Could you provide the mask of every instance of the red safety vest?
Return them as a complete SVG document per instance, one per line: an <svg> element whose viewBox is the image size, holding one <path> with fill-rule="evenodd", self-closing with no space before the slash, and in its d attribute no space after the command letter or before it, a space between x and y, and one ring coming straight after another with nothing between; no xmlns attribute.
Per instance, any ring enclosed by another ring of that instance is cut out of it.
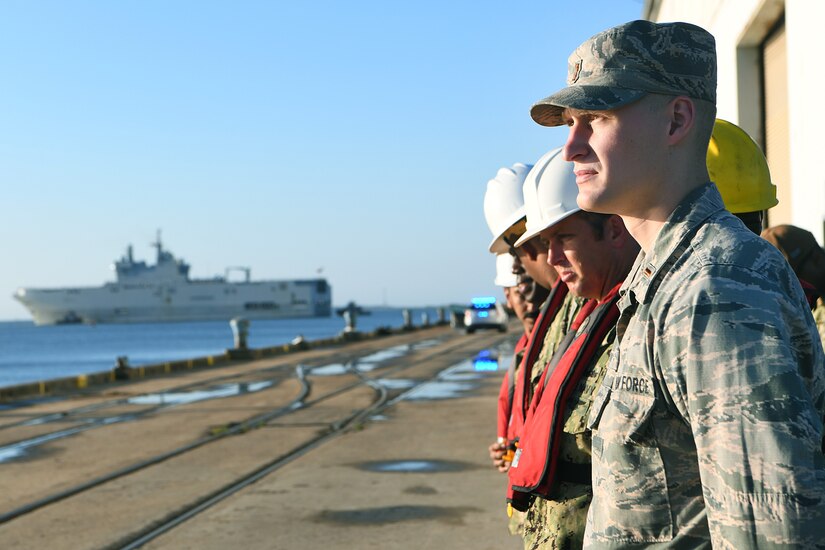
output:
<svg viewBox="0 0 825 550"><path fill-rule="evenodd" d="M555 317L568 291L567 286L559 279L551 290L545 305L536 321L528 342L516 379L516 384L514 389L510 419L507 432L508 444L514 444L519 438L527 414L530 401L530 383L532 366L539 357L547 330Z"/></svg>
<svg viewBox="0 0 825 550"><path fill-rule="evenodd" d="M594 300L587 302L577 316L570 330L547 366L537 386L529 414L526 419L518 449L509 472L508 502L517 510L526 512L536 495L548 497L557 480L560 468L559 450L567 403L582 377L586 375L597 351L610 329L614 327L619 315L617 304L621 284L617 284L599 304ZM586 465L587 475L576 475L580 479L589 479L590 465Z"/></svg>
<svg viewBox="0 0 825 550"><path fill-rule="evenodd" d="M529 338L525 332L515 345L514 354L510 366L504 376L502 381L498 401L497 437L506 439L508 434L508 426L509 426L516 380L516 365L519 358L519 354L526 348Z"/></svg>

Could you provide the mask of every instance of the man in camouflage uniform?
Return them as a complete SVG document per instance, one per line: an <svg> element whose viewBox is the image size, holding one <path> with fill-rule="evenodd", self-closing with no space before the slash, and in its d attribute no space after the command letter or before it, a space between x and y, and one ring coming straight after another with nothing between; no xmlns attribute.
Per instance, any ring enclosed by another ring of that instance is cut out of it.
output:
<svg viewBox="0 0 825 550"><path fill-rule="evenodd" d="M579 299L571 318L548 330L548 337L556 330L546 348L534 366L531 387L535 388L558 346L561 339L585 300L600 302L625 278L639 249L618 216L582 212L575 202L577 191L571 163L564 162L560 150L554 150L538 161L527 177L524 188L527 230L515 246L533 240L568 287L569 294ZM526 514L523 536L526 550L558 548L570 549L581 548L587 510L592 496L590 473L591 440L586 422L596 391L602 380L616 332L610 329L604 337L564 407L563 426L561 431L558 461L563 465L549 498L536 498Z"/></svg>
<svg viewBox="0 0 825 550"><path fill-rule="evenodd" d="M578 205L587 210L619 214L642 249L622 290L616 343L588 423L592 428L594 498L587 517L585 548L753 548L757 547L812 548L825 546L825 459L820 451L825 403L825 359L814 322L798 280L780 254L726 211L715 185L708 181L705 157L715 116L716 59L714 38L701 28L685 23L659 24L637 20L600 33L582 44L569 58L568 87L532 106L531 115L539 124L570 126L564 156L574 163L579 188Z"/></svg>

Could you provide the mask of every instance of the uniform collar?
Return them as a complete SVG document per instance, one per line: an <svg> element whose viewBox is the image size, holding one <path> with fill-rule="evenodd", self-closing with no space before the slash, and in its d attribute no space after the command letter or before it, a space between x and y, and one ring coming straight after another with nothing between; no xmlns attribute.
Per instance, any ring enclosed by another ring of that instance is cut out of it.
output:
<svg viewBox="0 0 825 550"><path fill-rule="evenodd" d="M654 282L658 280L660 274L667 271L668 264L675 262L688 246L690 236L712 215L724 209L724 204L715 184L709 182L690 192L677 206L668 218L656 238L650 253L640 252L621 291L622 295L620 306L623 310L632 302L645 303L651 290Z"/></svg>

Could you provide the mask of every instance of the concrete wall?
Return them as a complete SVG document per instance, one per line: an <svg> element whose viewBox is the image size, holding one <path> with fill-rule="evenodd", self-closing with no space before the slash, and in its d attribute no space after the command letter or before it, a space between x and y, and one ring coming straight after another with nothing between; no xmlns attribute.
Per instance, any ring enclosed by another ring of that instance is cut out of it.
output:
<svg viewBox="0 0 825 550"><path fill-rule="evenodd" d="M825 76L822 71L823 39L825 35L825 2L805 0L786 0L786 26L788 34L788 70L790 130L790 162L793 181L793 223L812 231L822 245L825 241L823 236L825 220L825 171L819 163L825 159L825 109L822 104L825 90Z"/></svg>
<svg viewBox="0 0 825 550"><path fill-rule="evenodd" d="M824 154L820 147L825 143L821 133L825 126L825 110L819 106L825 87L825 79L820 68L822 64L822 37L825 33L822 23L825 19L825 2L805 0L646 0L642 14L643 18L661 22L684 21L696 24L709 30L717 40L718 66L718 116L739 124L763 146L764 126L762 107L761 44L784 12L787 37L789 142L791 189L790 219L784 221L810 230L821 244L825 243L825 174L816 159Z"/></svg>

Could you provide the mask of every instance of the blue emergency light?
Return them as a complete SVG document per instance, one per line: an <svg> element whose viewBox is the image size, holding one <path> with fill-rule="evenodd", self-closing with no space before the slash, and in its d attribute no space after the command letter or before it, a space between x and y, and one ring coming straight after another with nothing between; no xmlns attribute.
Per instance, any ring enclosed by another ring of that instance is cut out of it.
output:
<svg viewBox="0 0 825 550"><path fill-rule="evenodd" d="M472 305L478 307L491 307L496 303L496 299L493 297L478 297L472 299Z"/></svg>
<svg viewBox="0 0 825 550"><path fill-rule="evenodd" d="M499 367L497 358L494 354L487 350L483 350L473 359L474 370L479 371L493 371L498 370Z"/></svg>
<svg viewBox="0 0 825 550"><path fill-rule="evenodd" d="M496 360L487 358L475 358L474 361L474 369L477 371L494 371L498 370L498 363Z"/></svg>

